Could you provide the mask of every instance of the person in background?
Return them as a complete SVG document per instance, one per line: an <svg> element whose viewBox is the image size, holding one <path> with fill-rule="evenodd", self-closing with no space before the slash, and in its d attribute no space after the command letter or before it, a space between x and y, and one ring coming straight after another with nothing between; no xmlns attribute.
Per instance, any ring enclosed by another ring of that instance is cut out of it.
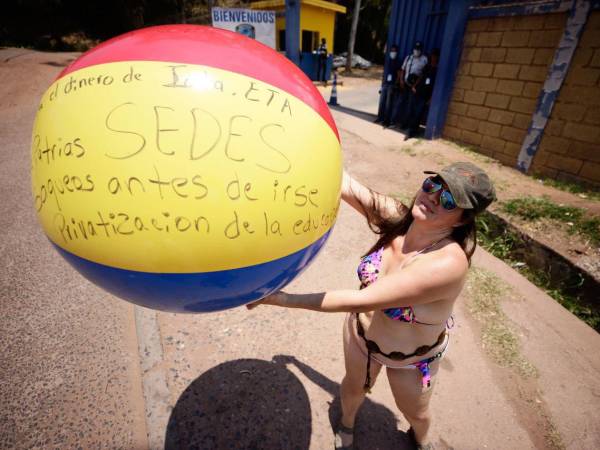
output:
<svg viewBox="0 0 600 450"><path fill-rule="evenodd" d="M317 50L318 59L317 70L317 81L326 81L326 76L327 58L328 52L327 50L326 39L322 37L321 43Z"/></svg>
<svg viewBox="0 0 600 450"><path fill-rule="evenodd" d="M396 45L392 45L389 52L387 64L385 66L383 82L380 92L380 97L379 101L378 114L375 123L382 123L386 125L390 123L393 108L398 92L398 76L401 67L398 56L398 48Z"/></svg>
<svg viewBox="0 0 600 450"><path fill-rule="evenodd" d="M405 113L400 126L403 129L407 129L405 140L412 138L418 134L420 124L424 114L430 103L437 72L439 57L439 49L433 49L430 55L430 61L417 81L415 85L411 87L408 93L408 99Z"/></svg>
<svg viewBox="0 0 600 450"><path fill-rule="evenodd" d="M422 73L428 62L427 58L422 52L422 43L418 40L414 46L411 54L406 56L403 61L400 72L399 81L399 94L393 112L389 126L397 124L404 116L408 100L408 94L415 85Z"/></svg>

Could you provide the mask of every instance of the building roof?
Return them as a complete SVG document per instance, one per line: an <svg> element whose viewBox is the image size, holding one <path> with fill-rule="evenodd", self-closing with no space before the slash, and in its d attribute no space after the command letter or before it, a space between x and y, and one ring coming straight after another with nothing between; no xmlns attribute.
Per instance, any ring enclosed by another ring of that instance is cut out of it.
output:
<svg viewBox="0 0 600 450"><path fill-rule="evenodd" d="M341 13L346 13L347 9L343 6L330 2L322 0L301 0L301 5L309 5L315 7L333 11ZM285 0L263 0L261 1L252 2L249 6L253 9L278 9L285 8Z"/></svg>

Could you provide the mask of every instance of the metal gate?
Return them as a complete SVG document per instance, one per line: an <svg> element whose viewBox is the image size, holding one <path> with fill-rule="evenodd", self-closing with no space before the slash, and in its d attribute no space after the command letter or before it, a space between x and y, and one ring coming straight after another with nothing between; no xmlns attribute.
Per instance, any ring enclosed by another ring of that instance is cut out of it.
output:
<svg viewBox="0 0 600 450"><path fill-rule="evenodd" d="M393 5L389 24L388 41L388 47L394 44L398 46L400 54L402 58L411 52L415 41L423 42L425 52L429 53L432 49L441 47L448 9L449 0L395 0Z"/></svg>
<svg viewBox="0 0 600 450"><path fill-rule="evenodd" d="M428 53L435 48L440 49L440 60L430 108L428 114L425 135L428 139L439 137L443 128L454 79L455 72L459 63L463 37L469 9L474 0L393 0L393 4L389 24L388 37L388 47L396 43L402 57L410 53L416 41L423 41L424 51Z"/></svg>

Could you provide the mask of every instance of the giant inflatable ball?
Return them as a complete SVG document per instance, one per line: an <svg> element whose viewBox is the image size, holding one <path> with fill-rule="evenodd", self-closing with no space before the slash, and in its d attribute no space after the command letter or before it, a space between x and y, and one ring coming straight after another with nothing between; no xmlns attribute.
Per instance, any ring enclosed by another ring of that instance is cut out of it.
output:
<svg viewBox="0 0 600 450"><path fill-rule="evenodd" d="M207 312L238 306L261 298L284 287L312 261L329 236L339 207L342 168L339 136L327 106L308 78L286 58L255 40L227 31L197 26L177 25L147 28L112 39L86 53L63 70L41 99L32 135L32 184L34 205L46 235L61 255L87 279L117 296L143 306L170 312Z"/></svg>

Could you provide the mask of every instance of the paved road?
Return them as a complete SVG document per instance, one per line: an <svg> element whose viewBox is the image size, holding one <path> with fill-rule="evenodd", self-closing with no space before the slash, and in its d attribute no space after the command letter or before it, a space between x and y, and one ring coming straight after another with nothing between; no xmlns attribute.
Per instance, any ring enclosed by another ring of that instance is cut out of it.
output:
<svg viewBox="0 0 600 450"><path fill-rule="evenodd" d="M30 162L29 143L38 100L62 67L76 56L67 54L41 54L19 49L0 51L0 161L0 252L3 270L0 275L0 348L0 448L145 448L147 443L133 307L115 299L91 285L74 272L50 245L37 222L30 194Z"/></svg>
<svg viewBox="0 0 600 450"><path fill-rule="evenodd" d="M3 228L0 249L5 270L0 274L0 344L4 345L0 367L0 448L203 448L331 449L331 424L339 415L338 385L343 375L341 332L343 316L262 307L249 312L241 308L208 315L179 315L154 312L133 307L96 289L71 270L52 249L36 222L29 194L29 139L37 98L72 55L35 53L21 50L0 50L0 75L5 82L0 88L0 223ZM465 294L458 303L451 348L443 362L433 401L435 424L432 431L439 448L476 449L523 449L548 447L552 441L545 434L559 434L567 448L600 448L597 414L600 403L600 337L504 264L480 250L474 262L512 285L519 295L503 295L501 303L521 344L521 353L538 369L539 377L527 380L492 362L482 347L479 325L465 307L471 299ZM411 154L398 150L404 145L401 134L384 130L355 115L336 110L335 115L344 147L345 166L357 177L381 192L406 193L415 190L424 168L437 167L464 154L425 147ZM343 206L334 233L316 262L288 288L296 293L357 286L354 272L357 259L373 239L362 218ZM406 421L398 416L383 376L361 411L357 425L357 449L409 448L405 437ZM343 92L353 91L357 102L369 94L345 84ZM349 96L340 101L349 105Z"/></svg>

